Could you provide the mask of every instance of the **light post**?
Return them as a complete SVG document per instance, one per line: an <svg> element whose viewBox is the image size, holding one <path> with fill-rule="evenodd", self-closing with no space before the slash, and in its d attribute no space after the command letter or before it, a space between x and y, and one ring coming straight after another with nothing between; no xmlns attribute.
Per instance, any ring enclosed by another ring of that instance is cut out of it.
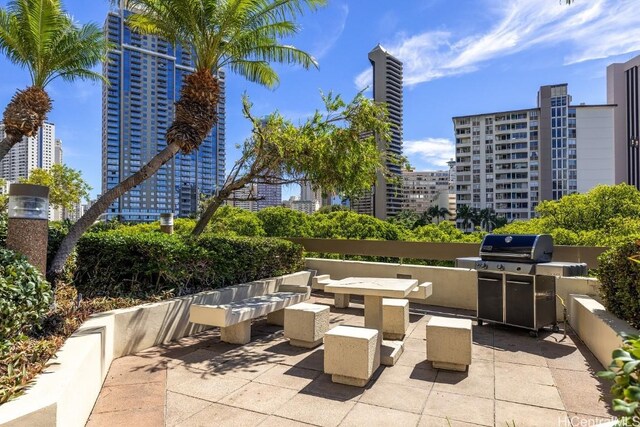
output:
<svg viewBox="0 0 640 427"><path fill-rule="evenodd" d="M46 271L48 236L49 188L45 186L26 184L11 184L9 190L7 241L7 248L26 256L29 262L34 266L44 275Z"/></svg>
<svg viewBox="0 0 640 427"><path fill-rule="evenodd" d="M169 234L173 234L173 227L174 223L173 218L173 213L161 213L160 216L160 228L162 232Z"/></svg>

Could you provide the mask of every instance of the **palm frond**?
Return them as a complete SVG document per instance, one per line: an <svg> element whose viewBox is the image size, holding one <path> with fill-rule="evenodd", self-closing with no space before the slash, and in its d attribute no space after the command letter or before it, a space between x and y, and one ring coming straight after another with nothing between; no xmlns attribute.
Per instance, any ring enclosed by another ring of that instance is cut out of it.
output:
<svg viewBox="0 0 640 427"><path fill-rule="evenodd" d="M0 51L12 62L28 70L32 78L32 85L43 88L58 76L68 80L83 78L95 79L96 74L90 69L105 59L108 45L101 29L96 24L77 25L62 8L59 0L13 0L8 3L6 9L0 9Z"/></svg>
<svg viewBox="0 0 640 427"><path fill-rule="evenodd" d="M325 4L326 0L129 0L134 11L127 21L132 29L140 33L156 35L174 43L192 47L195 59L195 69L214 72L224 66L252 81L271 87L278 84L277 76L270 64L277 63L301 65L305 68L317 67L317 63L311 55L293 46L283 45L280 41L296 34L300 30L293 20L308 9L313 10Z"/></svg>
<svg viewBox="0 0 640 427"><path fill-rule="evenodd" d="M229 64L230 70L244 77L249 81L263 85L269 88L275 88L279 83L279 77L273 68L265 61L255 61L246 60L242 61L236 61Z"/></svg>

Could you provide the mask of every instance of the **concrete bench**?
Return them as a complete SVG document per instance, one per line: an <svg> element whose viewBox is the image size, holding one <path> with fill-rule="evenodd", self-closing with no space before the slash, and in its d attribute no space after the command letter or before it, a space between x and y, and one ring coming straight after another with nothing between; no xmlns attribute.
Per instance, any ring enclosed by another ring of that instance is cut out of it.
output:
<svg viewBox="0 0 640 427"><path fill-rule="evenodd" d="M373 329L345 326L337 326L326 333L324 339L324 372L332 375L332 382L361 387L365 386L375 371L380 365L380 346L378 342L378 331Z"/></svg>
<svg viewBox="0 0 640 427"><path fill-rule="evenodd" d="M251 319L266 315L269 323L284 325L284 308L308 299L311 291L309 284L311 272L307 271L302 271L284 276L257 281L225 288L210 292L201 304L192 304L190 310L190 322L194 323L220 327L223 341L243 344L249 342Z"/></svg>
<svg viewBox="0 0 640 427"><path fill-rule="evenodd" d="M472 323L470 319L449 318L436 316L432 316L427 323L426 328L426 347L427 361L431 361L435 369L442 369L458 371L465 371L471 363L472 351Z"/></svg>
<svg viewBox="0 0 640 427"><path fill-rule="evenodd" d="M409 299L418 300L425 300L432 295L432 282L424 282L416 287L416 288L412 290L408 297Z"/></svg>
<svg viewBox="0 0 640 427"><path fill-rule="evenodd" d="M409 326L409 301L406 299L383 298L383 338L389 340L402 340Z"/></svg>
<svg viewBox="0 0 640 427"><path fill-rule="evenodd" d="M284 324L284 336L289 339L290 345L299 347L308 348L316 347L322 343L325 333L329 330L330 316L330 310L328 306L316 304L304 303L300 303L286 308L284 311L285 315Z"/></svg>

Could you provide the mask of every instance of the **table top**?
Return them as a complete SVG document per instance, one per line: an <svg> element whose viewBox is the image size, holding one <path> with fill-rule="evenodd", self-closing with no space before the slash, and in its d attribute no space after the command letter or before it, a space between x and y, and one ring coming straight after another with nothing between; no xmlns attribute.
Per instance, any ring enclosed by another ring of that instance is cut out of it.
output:
<svg viewBox="0 0 640 427"><path fill-rule="evenodd" d="M337 294L347 294L376 296L394 298L404 298L418 285L418 281L414 279L375 278L366 277L349 277L325 286L325 292Z"/></svg>

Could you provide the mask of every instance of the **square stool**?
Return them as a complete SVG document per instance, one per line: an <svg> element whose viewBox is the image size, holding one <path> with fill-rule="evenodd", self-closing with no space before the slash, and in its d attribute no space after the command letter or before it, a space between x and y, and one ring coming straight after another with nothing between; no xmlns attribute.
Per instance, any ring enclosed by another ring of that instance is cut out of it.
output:
<svg viewBox="0 0 640 427"><path fill-rule="evenodd" d="M332 382L361 387L366 385L375 371L380 365L380 347L378 343L378 331L373 329L345 326L338 326L327 332L324 339L324 372L332 375Z"/></svg>
<svg viewBox="0 0 640 427"><path fill-rule="evenodd" d="M409 326L409 301L406 299L384 298L383 301L383 338L390 340L402 340L404 337Z"/></svg>
<svg viewBox="0 0 640 427"><path fill-rule="evenodd" d="M329 306L307 303L300 303L284 309L284 336L288 338L291 345L299 347L312 348L322 344L323 338L329 328L330 310Z"/></svg>
<svg viewBox="0 0 640 427"><path fill-rule="evenodd" d="M427 361L431 361L434 368L458 371L465 371L471 363L472 357L472 323L470 319L463 319L432 316L429 320L426 326L426 347Z"/></svg>

